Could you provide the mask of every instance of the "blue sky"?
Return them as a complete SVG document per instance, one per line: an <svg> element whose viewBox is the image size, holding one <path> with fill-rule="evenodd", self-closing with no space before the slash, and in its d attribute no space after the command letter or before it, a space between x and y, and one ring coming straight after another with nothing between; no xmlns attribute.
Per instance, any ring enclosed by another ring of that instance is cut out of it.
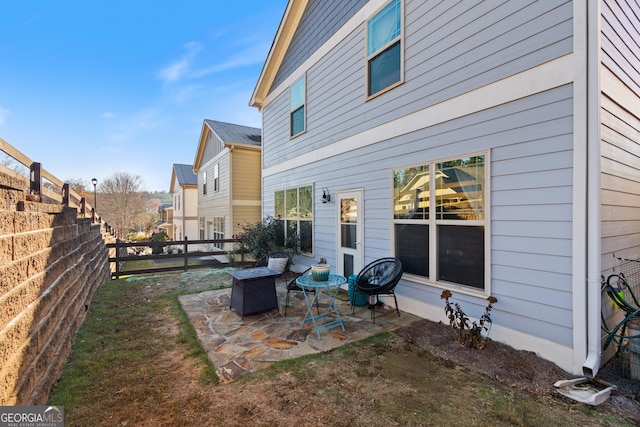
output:
<svg viewBox="0 0 640 427"><path fill-rule="evenodd" d="M217 0L107 0L30 0L3 2L0 6L0 27L3 33L0 43L0 137L62 180L79 179L90 185L91 178L104 179L116 172L126 172L142 176L145 191L169 190L172 163L192 164L204 118L257 127L261 126L260 112L248 104L288 0L221 1Z"/></svg>

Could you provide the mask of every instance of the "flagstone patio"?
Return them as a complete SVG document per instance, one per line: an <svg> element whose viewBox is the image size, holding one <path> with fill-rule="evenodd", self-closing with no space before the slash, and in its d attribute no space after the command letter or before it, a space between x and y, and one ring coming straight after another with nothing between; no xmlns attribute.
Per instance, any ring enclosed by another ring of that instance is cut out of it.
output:
<svg viewBox="0 0 640 427"><path fill-rule="evenodd" d="M345 327L344 331L339 327L322 332L319 340L312 323L301 325L306 311L306 305L301 292L291 292L287 316L283 316L286 293L286 281L279 281L276 287L278 296L279 310L273 310L259 314L241 316L237 311L229 309L231 292L230 288L180 296L180 302L196 332L199 340L216 370L221 382L230 383L245 374L265 368L278 361L326 351L383 331L392 331L418 320L416 316L406 313L398 315L393 307L377 307L376 324L372 322L369 309L365 307L356 307L354 315L346 293L342 289L335 302ZM328 296L320 295L320 312L328 306Z"/></svg>

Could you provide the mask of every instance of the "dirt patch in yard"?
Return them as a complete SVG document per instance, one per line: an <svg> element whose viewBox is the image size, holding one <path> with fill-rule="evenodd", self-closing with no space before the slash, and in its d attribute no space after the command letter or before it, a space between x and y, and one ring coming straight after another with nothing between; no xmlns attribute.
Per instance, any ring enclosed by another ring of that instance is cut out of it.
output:
<svg viewBox="0 0 640 427"><path fill-rule="evenodd" d="M398 334L407 340L434 355L476 373L481 374L513 389L537 396L552 396L561 399L568 399L558 393L553 385L557 380L569 379L573 377L561 369L556 365L528 351L518 350L504 344L488 340L482 350L465 347L455 341L451 326L427 320L421 320L399 331ZM628 393L629 387L614 390L609 400L594 410L610 413L640 425L640 403L633 394ZM615 377L615 373L608 367L604 371L608 380L619 380L627 385L627 381ZM597 379L593 380L594 387L604 388L610 384Z"/></svg>

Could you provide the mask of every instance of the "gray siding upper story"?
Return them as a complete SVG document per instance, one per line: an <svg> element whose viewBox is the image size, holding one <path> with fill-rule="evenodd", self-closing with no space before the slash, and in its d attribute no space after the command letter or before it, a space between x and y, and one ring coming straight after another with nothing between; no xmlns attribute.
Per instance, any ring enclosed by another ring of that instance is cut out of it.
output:
<svg viewBox="0 0 640 427"><path fill-rule="evenodd" d="M307 70L306 114L307 132L293 139L289 138L289 95L286 89L263 110L264 139L271 142L263 147L264 167L268 167L363 131L531 68L572 52L572 3L568 1L465 1L454 4L447 2L427 2L420 0L406 0L404 35L405 65L404 84L378 97L365 101L366 68L365 53L366 22L362 23L326 55ZM352 2L334 2L334 8L339 9ZM295 44L291 50L302 49Z"/></svg>
<svg viewBox="0 0 640 427"><path fill-rule="evenodd" d="M285 55L283 62L275 78L274 86L278 85L298 67L364 5L368 0L309 0L298 29L294 35L289 49Z"/></svg>

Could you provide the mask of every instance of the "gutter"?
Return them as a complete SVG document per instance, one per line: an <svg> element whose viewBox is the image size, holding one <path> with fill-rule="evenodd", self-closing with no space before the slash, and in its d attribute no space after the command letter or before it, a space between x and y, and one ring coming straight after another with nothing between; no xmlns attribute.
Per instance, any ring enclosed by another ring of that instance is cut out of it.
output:
<svg viewBox="0 0 640 427"><path fill-rule="evenodd" d="M600 2L587 2L586 10L587 18L587 125L587 232L587 280L586 284L587 304L586 308L587 340L587 356L582 368L586 376L593 377L597 374L601 364L602 355L601 348L601 252L601 187L600 176L601 172L600 159L601 88L599 71L601 66L600 54L601 50L601 36L600 19L601 15Z"/></svg>

